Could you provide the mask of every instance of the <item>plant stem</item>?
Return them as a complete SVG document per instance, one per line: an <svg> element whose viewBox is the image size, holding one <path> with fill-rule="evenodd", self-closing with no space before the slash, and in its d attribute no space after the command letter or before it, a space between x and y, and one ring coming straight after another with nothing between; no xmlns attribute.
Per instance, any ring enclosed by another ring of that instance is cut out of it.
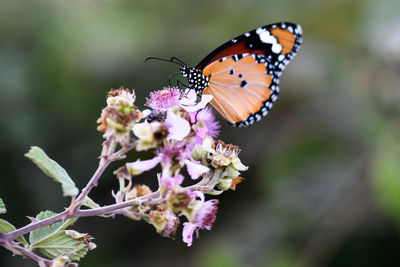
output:
<svg viewBox="0 0 400 267"><path fill-rule="evenodd" d="M137 205L149 205L153 204L158 203L160 202L159 195L160 195L159 191L157 191L150 194L141 197L115 204L99 208L83 210L77 210L74 217L81 217L94 216L101 215L112 212L116 211L129 207Z"/></svg>
<svg viewBox="0 0 400 267"><path fill-rule="evenodd" d="M75 202L75 206L71 208L73 209L73 211L77 209L81 206L81 204L86 197L89 193L92 188L97 185L97 183L101 175L109 164L111 163L114 157L110 154L114 153L115 148L116 144L114 137L111 137L111 138L105 141L103 145L103 149L100 157L101 157L98 168L88 183L82 191L78 197Z"/></svg>
<svg viewBox="0 0 400 267"><path fill-rule="evenodd" d="M79 212L87 210L79 210L80 205L84 199L90 191L95 185L107 166L113 161L121 157L134 146L127 146L122 148L113 154L109 154L102 158L97 169L92 177L77 199L71 207L64 211L52 217L39 221L31 223L12 232L2 235L0 240L9 241L13 240L18 237L25 234L42 227L53 224L59 221L64 221L70 218L79 217ZM102 213L92 214L94 215L85 215L88 216L92 216L97 215ZM107 209L106 212L107 212L114 209ZM107 153L110 151L106 149ZM136 203L129 205L134 205L138 203ZM139 201L139 198L135 200ZM127 205L123 207L130 206ZM105 208L110 206L106 206Z"/></svg>
<svg viewBox="0 0 400 267"><path fill-rule="evenodd" d="M53 261L48 259L43 258L39 256L30 250L21 246L20 246L14 242L9 243L11 244L6 245L10 250L19 252L20 253L24 256L31 259L35 261L41 266L46 265L46 266L50 266L51 265Z"/></svg>
<svg viewBox="0 0 400 267"><path fill-rule="evenodd" d="M68 214L67 210L65 211L60 213L56 215L46 219L32 223L29 224L12 232L10 232L4 235L4 240L9 241L10 241L20 236L25 234L42 227L53 224L54 223L59 221L68 219Z"/></svg>

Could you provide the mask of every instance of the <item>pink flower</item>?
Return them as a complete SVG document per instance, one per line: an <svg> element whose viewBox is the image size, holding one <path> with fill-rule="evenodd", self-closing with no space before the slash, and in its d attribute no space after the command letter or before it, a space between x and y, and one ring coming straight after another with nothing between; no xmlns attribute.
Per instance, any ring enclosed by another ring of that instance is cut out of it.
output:
<svg viewBox="0 0 400 267"><path fill-rule="evenodd" d="M162 233L163 236L171 238L174 237L178 226L180 222L177 216L175 216L172 212L168 212L167 218L168 220L166 225Z"/></svg>
<svg viewBox="0 0 400 267"><path fill-rule="evenodd" d="M219 201L215 199L214 199L207 201L203 202L203 204L196 214L195 217L194 222L199 228L204 229L210 230L214 221L216 220L217 205Z"/></svg>
<svg viewBox="0 0 400 267"><path fill-rule="evenodd" d="M163 172L163 174L161 176L161 183L165 185L170 188L172 188L181 185L185 177L179 174L173 177L171 177L168 172Z"/></svg>
<svg viewBox="0 0 400 267"><path fill-rule="evenodd" d="M215 120L215 116L214 114L209 107L207 107L198 112L196 118L198 122L203 122L201 123L205 126L200 128L206 128L206 134L210 136L215 138L218 137L220 126L219 122Z"/></svg>
<svg viewBox="0 0 400 267"><path fill-rule="evenodd" d="M193 234L197 227L196 225L190 222L185 222L183 225L183 233L182 231L183 241L188 244L187 245L189 248L192 244L193 240Z"/></svg>
<svg viewBox="0 0 400 267"><path fill-rule="evenodd" d="M204 194L198 191L194 191L196 192L191 192L191 196L193 197L192 204L192 208L186 210L182 213L189 219L190 222L184 223L184 227L182 235L183 235L183 240L188 246L192 246L193 237L193 233L198 229L205 229L210 230L216 218L218 200L214 199L207 201L204 200ZM200 201L195 199L200 198Z"/></svg>
<svg viewBox="0 0 400 267"><path fill-rule="evenodd" d="M201 175L209 171L209 168L203 165L193 161L189 160L185 160L184 162L186 166L188 172L192 179L194 180L198 179Z"/></svg>
<svg viewBox="0 0 400 267"><path fill-rule="evenodd" d="M145 105L153 109L167 110L168 109L174 106L179 105L179 100L182 94L182 92L178 87L172 88L168 87L164 87L164 89L153 92L150 93L150 98L146 98L146 103Z"/></svg>
<svg viewBox="0 0 400 267"><path fill-rule="evenodd" d="M169 133L167 137L167 140L172 139L180 141L184 139L190 132L191 128L189 122L183 118L177 115L171 110L170 109L167 111L167 115L165 121L165 122L168 128Z"/></svg>

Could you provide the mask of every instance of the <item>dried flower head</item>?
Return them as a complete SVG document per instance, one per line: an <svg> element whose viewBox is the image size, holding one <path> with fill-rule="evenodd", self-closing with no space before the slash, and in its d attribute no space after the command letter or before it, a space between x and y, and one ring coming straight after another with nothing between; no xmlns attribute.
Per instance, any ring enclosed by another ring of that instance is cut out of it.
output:
<svg viewBox="0 0 400 267"><path fill-rule="evenodd" d="M192 198L187 190L180 187L177 187L170 189L166 197L168 206L174 213L178 213L182 211L183 209L187 208L189 204L192 200Z"/></svg>
<svg viewBox="0 0 400 267"><path fill-rule="evenodd" d="M135 98L135 94L133 90L131 91L122 87L118 89L110 91L107 97L107 107L102 110L101 117L96 121L101 124L96 128L100 131L105 132L104 137L107 138L111 136L115 136L116 140L122 143L128 142L129 138L129 133L134 123L141 119L141 113L134 105Z"/></svg>
<svg viewBox="0 0 400 267"><path fill-rule="evenodd" d="M226 167L230 165L231 164L234 169L238 171L244 171L248 169L245 165L244 166L238 157L239 152L240 154L240 150L238 146L230 144L225 144L223 141L219 140L216 146L215 153L212 157L212 163L211 163L214 168L222 167ZM234 178L236 177L231 177Z"/></svg>
<svg viewBox="0 0 400 267"><path fill-rule="evenodd" d="M162 234L164 236L169 237L173 237L179 224L179 220L176 215L171 212L163 206L159 205L157 205L155 209L150 211L149 215L151 220L151 222L156 229L158 233Z"/></svg>

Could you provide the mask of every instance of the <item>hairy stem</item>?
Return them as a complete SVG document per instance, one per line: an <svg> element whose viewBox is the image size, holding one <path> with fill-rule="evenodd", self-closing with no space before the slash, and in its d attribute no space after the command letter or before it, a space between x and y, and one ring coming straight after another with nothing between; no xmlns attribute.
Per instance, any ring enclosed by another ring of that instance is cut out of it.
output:
<svg viewBox="0 0 400 267"><path fill-rule="evenodd" d="M7 244L6 247L15 253L19 253L23 255L23 256L31 259L35 261L40 265L38 266L50 266L53 262L53 261L39 256L30 250L21 246L14 242L11 242Z"/></svg>

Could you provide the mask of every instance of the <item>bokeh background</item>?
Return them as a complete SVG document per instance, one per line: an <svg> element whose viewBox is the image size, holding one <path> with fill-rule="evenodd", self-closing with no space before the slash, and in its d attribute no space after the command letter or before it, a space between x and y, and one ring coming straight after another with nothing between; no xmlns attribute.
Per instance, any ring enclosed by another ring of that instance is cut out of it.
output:
<svg viewBox="0 0 400 267"><path fill-rule="evenodd" d="M159 237L151 225L121 217L113 219L83 218L76 225L76 229L93 235L98 246L81 261L81 266L267 266L278 267L301 266L400 266L400 104L400 2L396 0L290 0L274 1L270 0L134 1L1 1L0 6L0 196L6 204L9 212L1 217L19 227L29 223L25 216L34 216L42 210L61 211L69 202L61 196L61 189L23 156L31 145L39 145L66 169L79 187L84 186L96 167L102 138L96 130L96 121L105 102L106 90L123 85L135 89L140 107L149 92L164 87L170 73L177 71L177 65L160 62L142 63L147 56L169 57L174 55L193 67L207 54L223 42L256 27L280 21L292 21L302 25L304 36L302 48L281 77L281 94L271 113L257 125L242 129L232 128L222 121L221 139L241 146L241 160L251 168L242 175L247 179L236 190L221 194L218 217L211 231L203 231L192 247L187 248L178 233L176 240ZM117 163L103 176L99 187L93 191L92 198L104 204L113 202L110 191L117 188L117 182L111 172L121 164ZM35 266L31 261L11 256L10 251L0 248L0 266ZM155 176L143 176L138 182L151 182ZM139 155L129 154L132 161Z"/></svg>

